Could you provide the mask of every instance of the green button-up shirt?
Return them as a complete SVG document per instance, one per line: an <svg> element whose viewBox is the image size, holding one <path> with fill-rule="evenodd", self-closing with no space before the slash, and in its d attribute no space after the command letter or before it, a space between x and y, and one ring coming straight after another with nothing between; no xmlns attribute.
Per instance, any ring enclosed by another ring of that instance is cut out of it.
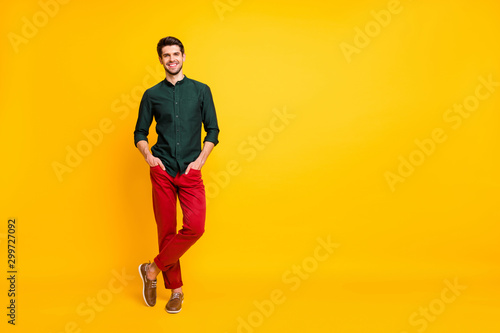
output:
<svg viewBox="0 0 500 333"><path fill-rule="evenodd" d="M146 141L153 118L156 122L156 130L158 137L156 144L151 148L152 154L156 157L160 158L168 173L173 177L180 173L184 173L188 165L198 157L201 151L201 131L202 123L206 134L203 142L208 141L217 145L219 131L215 109L210 89L207 85L185 77L174 85L165 79L159 83L145 91L140 104L138 118L134 133L135 146L141 140Z"/></svg>

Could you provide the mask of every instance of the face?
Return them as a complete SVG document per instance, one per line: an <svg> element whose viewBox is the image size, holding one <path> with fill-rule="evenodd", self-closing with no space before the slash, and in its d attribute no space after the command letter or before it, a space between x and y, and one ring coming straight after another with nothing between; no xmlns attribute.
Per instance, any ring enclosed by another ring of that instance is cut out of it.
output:
<svg viewBox="0 0 500 333"><path fill-rule="evenodd" d="M183 63L185 60L185 54L182 54L179 45L169 45L162 48L162 55L159 60L169 74L174 75L178 74L182 69Z"/></svg>

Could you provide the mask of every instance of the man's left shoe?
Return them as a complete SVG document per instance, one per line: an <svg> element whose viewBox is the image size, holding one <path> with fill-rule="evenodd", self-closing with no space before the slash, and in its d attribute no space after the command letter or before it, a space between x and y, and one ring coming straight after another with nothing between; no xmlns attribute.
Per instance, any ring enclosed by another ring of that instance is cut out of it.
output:
<svg viewBox="0 0 500 333"><path fill-rule="evenodd" d="M165 308L166 312L171 314L175 314L180 312L182 308L183 298L184 300L184 295L183 293L175 292L174 294L173 292Z"/></svg>
<svg viewBox="0 0 500 333"><path fill-rule="evenodd" d="M148 263L144 263L139 266L139 272L141 276L141 278L143 282L143 297L146 304L146 305L150 307L155 306L157 297L156 288L157 280L149 280L147 277L147 272L150 264Z"/></svg>

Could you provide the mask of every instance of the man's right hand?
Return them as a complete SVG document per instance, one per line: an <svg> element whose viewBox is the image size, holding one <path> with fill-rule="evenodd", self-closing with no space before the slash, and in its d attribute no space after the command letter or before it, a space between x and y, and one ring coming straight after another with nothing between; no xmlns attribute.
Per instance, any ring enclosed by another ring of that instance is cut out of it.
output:
<svg viewBox="0 0 500 333"><path fill-rule="evenodd" d="M152 155L149 149L149 146L147 141L143 140L139 141L138 141L136 145L150 167L154 167L158 165L160 165L161 169L165 171L165 167L160 159Z"/></svg>
<svg viewBox="0 0 500 333"><path fill-rule="evenodd" d="M159 158L156 157L151 154L148 154L147 158L146 156L146 161L150 167L154 167L158 165L160 165L161 169L165 171L165 168L162 162Z"/></svg>

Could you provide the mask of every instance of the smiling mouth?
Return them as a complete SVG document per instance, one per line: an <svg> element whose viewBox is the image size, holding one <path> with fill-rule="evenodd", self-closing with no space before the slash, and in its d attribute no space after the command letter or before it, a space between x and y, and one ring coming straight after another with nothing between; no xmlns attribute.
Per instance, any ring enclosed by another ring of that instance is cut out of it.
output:
<svg viewBox="0 0 500 333"><path fill-rule="evenodd" d="M171 63L173 64L168 64L168 67L172 68L177 66L177 63Z"/></svg>

